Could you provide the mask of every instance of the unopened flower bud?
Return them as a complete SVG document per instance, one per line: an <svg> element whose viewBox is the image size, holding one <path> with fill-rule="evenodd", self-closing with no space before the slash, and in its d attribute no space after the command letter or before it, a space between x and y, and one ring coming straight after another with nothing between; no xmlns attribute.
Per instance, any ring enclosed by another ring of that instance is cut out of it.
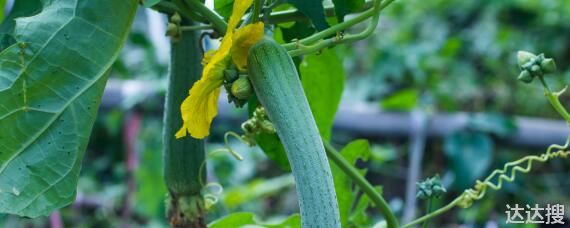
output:
<svg viewBox="0 0 570 228"><path fill-rule="evenodd" d="M530 61L537 56L532 53L524 51L518 51L517 56L517 62L520 67L521 67Z"/></svg>
<svg viewBox="0 0 570 228"><path fill-rule="evenodd" d="M181 16L176 12L171 16L170 21L176 24L180 24L181 22Z"/></svg>
<svg viewBox="0 0 570 228"><path fill-rule="evenodd" d="M167 36L174 37L178 36L178 27L177 25L172 23L168 23L166 33Z"/></svg>
<svg viewBox="0 0 570 228"><path fill-rule="evenodd" d="M528 83L533 82L531 81L535 78L526 70L522 70L517 79L520 81L525 82L523 83Z"/></svg>
<svg viewBox="0 0 570 228"><path fill-rule="evenodd" d="M553 59L551 58L545 58L540 64L541 70L545 73L554 73L556 70L556 65Z"/></svg>
<svg viewBox="0 0 570 228"><path fill-rule="evenodd" d="M231 93L236 97L243 100L246 100L251 96L252 92L252 87L247 77L244 76L240 77L235 81L234 81L231 87Z"/></svg>

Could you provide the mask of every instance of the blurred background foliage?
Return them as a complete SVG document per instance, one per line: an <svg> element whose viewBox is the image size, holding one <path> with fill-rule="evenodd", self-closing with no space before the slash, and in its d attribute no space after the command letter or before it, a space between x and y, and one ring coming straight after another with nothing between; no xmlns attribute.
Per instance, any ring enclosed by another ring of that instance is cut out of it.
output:
<svg viewBox="0 0 570 228"><path fill-rule="evenodd" d="M349 45L340 46L323 53L329 61L338 61L344 69L346 79L341 104L377 110L405 112L416 110L432 113L476 112L468 127L442 138L429 138L425 148L420 180L439 174L449 192L433 202L433 209L443 205L479 179L506 162L531 154L541 153L546 149L511 147L503 139L518 129L511 117L524 116L559 119L544 97L542 88L538 83L526 84L517 82L516 51L521 50L544 54L555 59L559 68L558 73L546 80L556 91L570 82L570 1L548 0L487 0L475 1L453 0L400 0L383 11L376 33L368 39ZM162 178L161 150L162 104L160 98L148 97L148 91L164 93L164 79L168 71L168 41L163 35L165 20L140 9L128 43L120 58L113 67L112 76L115 80L147 82L151 87L135 87L121 92L125 99L113 107L101 109L84 162L78 189L78 202L61 210L58 216L29 220L0 214L0 227L44 227L60 218L67 227L115 227L125 225L136 227L166 227L164 200L166 192ZM223 191L214 186L204 191L216 196L218 202L211 207L207 217L212 221L233 212L253 212L259 221L276 224L298 210L292 175L279 167L283 165L271 160L257 147L253 148L232 141L231 146L246 158L240 162L224 153L208 158L208 180L223 186ZM493 192L469 209L456 210L436 219L431 224L467 224L469 228L490 225L505 226L505 203L563 204L570 206L569 162L555 160L545 165L540 165L530 174L521 175L515 183L508 184L499 192ZM334 145L346 145L358 138L367 138L366 151L355 157L356 165L366 171L366 177L373 184L379 186L398 216L402 216L409 155L407 138L373 137L332 130L331 138ZM348 193L354 200L348 202L352 209L348 221L351 227L372 227L383 219L357 189ZM226 117L215 120L207 151L223 147L223 134L230 130L240 132L239 123L248 110L224 109ZM275 36L286 41L295 36L290 28L307 28L306 23L280 24ZM320 62L320 68L312 68L326 75L332 65ZM417 214L422 215L425 202L419 201ZM561 97L563 104L570 104L567 93ZM128 137L128 130L137 129L134 137ZM251 214L243 214L241 218L253 219ZM306 29L295 32L314 32Z"/></svg>

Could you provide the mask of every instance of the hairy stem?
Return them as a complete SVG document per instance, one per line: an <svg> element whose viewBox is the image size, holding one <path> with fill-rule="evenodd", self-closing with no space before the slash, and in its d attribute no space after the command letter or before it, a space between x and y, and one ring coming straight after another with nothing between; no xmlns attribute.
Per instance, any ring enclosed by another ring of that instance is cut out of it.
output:
<svg viewBox="0 0 570 228"><path fill-rule="evenodd" d="M324 144L326 153L329 159L333 161L346 175L350 177L352 181L361 188L361 189L374 203L380 210L386 219L389 228L398 228L398 221L395 216L392 212L387 202L383 198L365 178L361 176L359 172L341 156L339 152L329 143L323 139L323 144Z"/></svg>
<svg viewBox="0 0 570 228"><path fill-rule="evenodd" d="M188 93L188 89L201 77L201 63L202 55L199 42L199 34L194 31L183 31L179 41L172 42L170 72L165 104L163 137L164 149L164 178L169 192L168 211L168 218L172 227L205 227L204 201L201 192L205 179L205 175L199 171L205 160L204 144L202 140L198 140L191 137L186 137L179 139L175 139L175 133L182 125L180 105ZM182 21L184 25L193 25L186 21Z"/></svg>

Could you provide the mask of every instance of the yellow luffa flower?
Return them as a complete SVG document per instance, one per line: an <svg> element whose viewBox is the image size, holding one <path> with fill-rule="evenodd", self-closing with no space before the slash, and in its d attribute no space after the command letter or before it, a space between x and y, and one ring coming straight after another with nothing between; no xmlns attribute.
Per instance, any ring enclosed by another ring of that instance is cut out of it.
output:
<svg viewBox="0 0 570 228"><path fill-rule="evenodd" d="M176 134L176 138L185 137L188 131L192 137L200 139L209 135L209 131L212 120L217 114L217 103L220 92L220 88L223 83L224 77L224 70L228 67L232 58L239 70L245 70L247 63L247 53L250 47L262 38L263 34L263 23L250 24L234 31L235 28L247 10L252 5L252 0L234 0L233 12L229 20L227 30L218 50L213 52L209 52L203 59L203 63L206 64L203 70L202 78L193 85L189 92L189 96L184 100L181 106L181 111L183 122L183 126Z"/></svg>

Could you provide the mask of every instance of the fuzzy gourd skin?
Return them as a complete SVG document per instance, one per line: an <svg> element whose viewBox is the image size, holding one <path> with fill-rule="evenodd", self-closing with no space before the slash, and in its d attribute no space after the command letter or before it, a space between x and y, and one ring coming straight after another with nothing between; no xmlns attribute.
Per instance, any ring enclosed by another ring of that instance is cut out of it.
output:
<svg viewBox="0 0 570 228"><path fill-rule="evenodd" d="M339 213L333 180L322 141L305 95L295 66L291 58L283 48L271 39L262 39L250 49L248 57L248 66L249 76L260 103L264 106L269 118L272 122L285 148L296 183L296 187L300 206L302 227L322 227L329 228L340 227Z"/></svg>
<svg viewBox="0 0 570 228"><path fill-rule="evenodd" d="M201 193L202 185L205 180L205 172L200 173L200 167L205 161L204 141L188 137L176 139L175 134L182 124L180 105L188 94L188 90L201 76L202 70L199 38L199 34L194 31L184 31L176 38L177 42L172 42L170 71L168 83L168 88L165 101L164 126L163 133L164 152L163 156L164 168L164 178L169 194L167 206L167 215L171 227L206 227L205 204ZM187 22L190 26L193 23Z"/></svg>

